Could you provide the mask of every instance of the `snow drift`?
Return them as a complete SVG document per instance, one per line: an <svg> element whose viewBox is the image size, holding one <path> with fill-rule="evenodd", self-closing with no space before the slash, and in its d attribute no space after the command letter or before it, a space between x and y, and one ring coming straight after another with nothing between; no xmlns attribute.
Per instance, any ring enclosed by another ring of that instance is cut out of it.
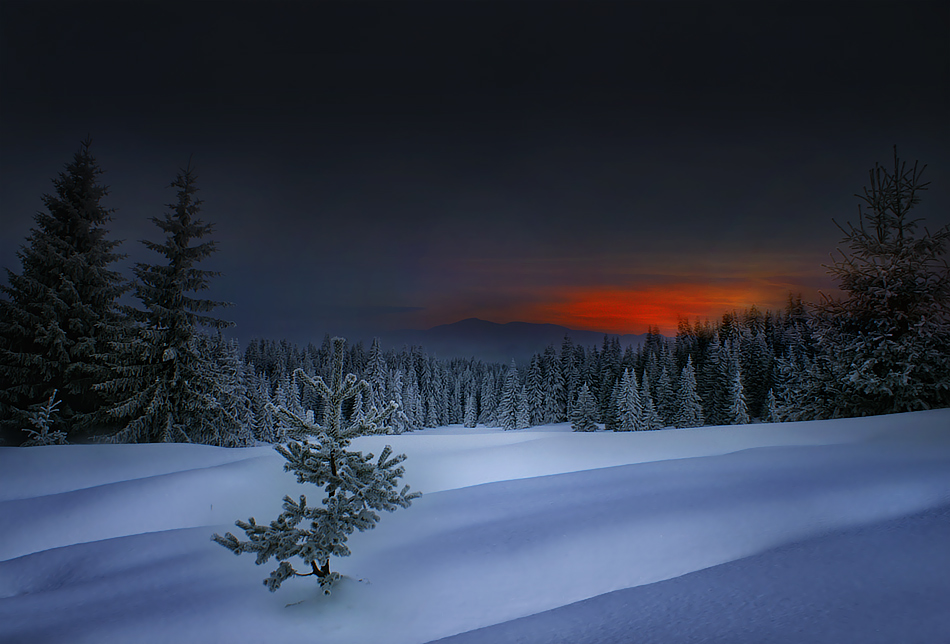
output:
<svg viewBox="0 0 950 644"><path fill-rule="evenodd" d="M378 453L386 443L407 456L405 482L425 494L409 508L383 517L375 530L350 537L353 556L331 562L345 577L327 598L311 578L291 579L273 595L261 583L269 570L212 543L210 534L232 530L235 519L269 520L279 514L282 495L308 491L282 470L283 459L269 447L230 449L188 445L121 445L0 448L0 642L220 642L309 641L325 643L528 642L935 642L950 637L950 546L950 409L870 418L626 433L572 433L565 424L513 432L455 427L354 440L353 448Z"/></svg>

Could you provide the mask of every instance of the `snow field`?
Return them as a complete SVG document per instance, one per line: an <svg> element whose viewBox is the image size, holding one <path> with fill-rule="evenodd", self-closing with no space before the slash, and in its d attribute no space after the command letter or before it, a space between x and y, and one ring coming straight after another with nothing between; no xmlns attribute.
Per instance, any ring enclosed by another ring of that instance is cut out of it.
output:
<svg viewBox="0 0 950 644"><path fill-rule="evenodd" d="M249 642L278 641L423 643L445 637L490 642L576 627L571 642L617 641L609 627L652 628L666 640L639 633L643 641L702 641L703 628L730 630L729 609L709 609L702 625L676 633L659 618L666 611L651 596L692 597L708 579L764 579L765 566L806 550L793 544L846 543L876 526L896 522L910 533L879 530L885 537L864 541L867 561L889 561L904 540L929 559L950 552L933 526L950 522L938 509L950 506L950 409L873 418L632 433L574 434L566 424L512 432L452 427L401 435L360 438L352 448L378 453L385 443L407 456L405 482L425 494L409 508L383 515L377 529L350 537L351 557L330 561L346 577L327 598L310 577L290 580L274 595L261 582L277 563L255 566L252 555L235 556L210 540L212 532L238 531L232 521L253 516L261 523L277 517L283 494L319 496L313 486L298 486L272 448L228 449L188 445L61 446L0 450L0 642ZM824 545L793 567L814 581L836 572ZM791 580L785 613L802 614L815 592ZM915 573L931 597L950 599L949 589L921 576L945 562L937 561ZM762 611L763 622L741 625L767 640L775 612ZM631 605L626 619L606 607L619 596ZM871 602L862 621L873 626L882 609ZM896 597L891 622L913 612ZM912 637L915 628L933 628L924 615L905 625ZM927 530L906 518L930 512ZM854 615L862 615L860 593Z"/></svg>

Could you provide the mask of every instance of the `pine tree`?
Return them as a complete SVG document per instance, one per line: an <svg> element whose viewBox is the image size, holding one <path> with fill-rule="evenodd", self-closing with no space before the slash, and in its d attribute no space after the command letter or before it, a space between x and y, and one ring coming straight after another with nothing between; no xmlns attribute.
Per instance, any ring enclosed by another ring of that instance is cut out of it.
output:
<svg viewBox="0 0 950 644"><path fill-rule="evenodd" d="M374 455L346 449L353 438L364 435L389 433L391 429L384 424L396 408L392 403L381 411L374 407L358 422L344 423L343 406L362 392L364 399L371 399L371 385L351 374L343 378L345 339L334 337L332 377L329 387L321 377L311 378L299 368L294 374L325 400L328 412L326 425L314 424L311 414L304 418L281 407L277 412L292 427L291 440L286 447L279 445L274 448L286 459L285 471L294 472L298 483L309 483L322 487L325 495L320 506L308 506L306 496L301 494L298 502L285 495L282 514L267 526L257 524L253 516L246 522L238 520L235 524L246 532L249 540L241 541L231 533L221 536L215 533L213 540L239 555L244 552L257 553L257 565L266 563L272 556L281 563L263 583L273 592L287 579L294 576L316 576L326 595L340 574L330 570L330 556L344 557L351 553L345 542L353 532L373 529L380 518L378 511L393 511L399 507L407 508L420 493L410 493L408 484L397 492L397 485L405 470L401 464L406 455L392 456L392 449L387 445L374 462ZM299 558L311 571L299 573L288 560ZM309 526L299 527L303 521L309 521Z"/></svg>
<svg viewBox="0 0 950 644"><path fill-rule="evenodd" d="M463 425L468 428L473 428L477 426L476 399L474 393L468 393L465 400L464 418Z"/></svg>
<svg viewBox="0 0 950 644"><path fill-rule="evenodd" d="M233 386L224 367L208 349L210 344L200 336L198 328L222 329L232 325L209 315L212 310L229 304L190 296L209 287L209 280L219 273L197 268L196 264L216 251L214 241L192 244L212 233L214 227L198 218L202 202L197 197L196 175L190 165L179 173L170 186L177 190L177 200L163 217L150 219L167 235L163 243L143 241L144 246L165 258L165 264L137 264L134 269L136 278L134 289L145 310L133 313L138 326L124 337L113 342L113 367L118 377L99 386L101 390L119 401L107 410L111 417L122 424L122 428L110 439L115 442L203 442L226 446L244 445L246 436L239 419L229 414L220 397L221 392Z"/></svg>
<svg viewBox="0 0 950 644"><path fill-rule="evenodd" d="M841 298L826 297L817 307L811 321L817 350L810 367L796 375L803 389L799 399L787 399L786 415L794 419L874 415L950 406L950 270L944 258L950 237L950 226L918 235L919 219L912 218L911 211L928 185L920 179L925 168L909 167L898 159L895 145L893 173L877 164L870 174L870 184L859 197L870 210L858 212L859 224L841 228L848 250L827 267L845 295Z"/></svg>
<svg viewBox="0 0 950 644"><path fill-rule="evenodd" d="M506 376L501 399L498 408L498 421L501 427L506 430L512 430L518 428L518 412L520 387L518 371L513 359Z"/></svg>
<svg viewBox="0 0 950 644"><path fill-rule="evenodd" d="M380 345L379 338L374 337L371 346L367 369L367 379L371 386L373 391L373 395L372 404L380 408L384 407L389 401L387 394L386 382L388 373L388 369L385 358L381 350Z"/></svg>
<svg viewBox="0 0 950 644"><path fill-rule="evenodd" d="M748 424L750 421L741 376L741 369L737 367L735 370L729 392L729 402L727 419L727 423L733 425Z"/></svg>
<svg viewBox="0 0 950 644"><path fill-rule="evenodd" d="M6 435L16 443L23 439L19 429L28 418L30 407L45 402L55 388L59 393L62 405L52 422L55 431L83 432L96 429L105 420L99 409L109 401L95 387L113 376L104 358L110 341L122 334L126 322L116 301L128 288L122 276L108 267L123 256L113 252L120 242L107 240L105 226L112 214L100 203L109 190L98 182L103 172L90 152L91 141L85 140L64 171L53 181L54 193L43 196L47 212L38 213L27 244L17 252L23 268L19 275L7 269L8 286L0 286L0 291L9 299L0 299L0 420Z"/></svg>
<svg viewBox="0 0 950 644"><path fill-rule="evenodd" d="M525 429L532 426L531 419L531 414L526 387L522 385L519 393L516 411L516 424L515 429Z"/></svg>
<svg viewBox="0 0 950 644"><path fill-rule="evenodd" d="M565 383L561 370L560 363L557 359L553 345L545 350L543 361L544 375L542 424L562 423L567 419L563 416Z"/></svg>
<svg viewBox="0 0 950 644"><path fill-rule="evenodd" d="M766 409L765 422L771 423L780 422L780 419L777 402L774 394L773 389L769 389L766 401Z"/></svg>
<svg viewBox="0 0 950 644"><path fill-rule="evenodd" d="M644 430L654 430L663 428L665 425L656 410L651 394L648 374L645 370L641 383L640 396L642 411L641 423Z"/></svg>
<svg viewBox="0 0 950 644"><path fill-rule="evenodd" d="M674 424L674 418L676 410L676 399L671 376L665 364L660 372L659 379L656 386L656 394L654 398L654 402L657 413L662 421L664 426Z"/></svg>
<svg viewBox="0 0 950 644"><path fill-rule="evenodd" d="M643 415L635 372L626 369L620 381L618 401L619 421L618 431L635 431L644 429L643 422Z"/></svg>
<svg viewBox="0 0 950 644"><path fill-rule="evenodd" d="M395 404L396 409L391 420L394 433L402 433L410 429L410 422L402 408L403 404L403 385L404 373L402 369L398 367L390 372L389 383L388 388L392 395L391 402Z"/></svg>
<svg viewBox="0 0 950 644"><path fill-rule="evenodd" d="M585 382L579 391L577 399L572 407L572 415L571 422L573 431L584 432L597 431L599 428L595 421L597 413L596 407L596 403L591 394L587 383Z"/></svg>
<svg viewBox="0 0 950 644"><path fill-rule="evenodd" d="M28 433L30 438L23 443L23 447L67 444L66 433L58 430L51 430L52 421L58 410L59 402L56 398L56 390L54 390L47 401L41 405L35 406L30 415L29 422L35 428L24 428L23 431Z"/></svg>
<svg viewBox="0 0 950 644"><path fill-rule="evenodd" d="M682 371L676 404L676 411L674 417L674 425L678 428L701 427L704 423L701 400L696 390L695 373L691 356Z"/></svg>
<svg viewBox="0 0 950 644"><path fill-rule="evenodd" d="M495 377L491 371L486 371L483 377L481 385L481 407L478 422L488 427L493 427L498 426L497 413L497 402Z"/></svg>
<svg viewBox="0 0 950 644"><path fill-rule="evenodd" d="M527 375L526 386L524 390L524 399L527 409L529 418L526 426L533 426L541 423L543 416L543 402L541 359L536 355L531 358Z"/></svg>

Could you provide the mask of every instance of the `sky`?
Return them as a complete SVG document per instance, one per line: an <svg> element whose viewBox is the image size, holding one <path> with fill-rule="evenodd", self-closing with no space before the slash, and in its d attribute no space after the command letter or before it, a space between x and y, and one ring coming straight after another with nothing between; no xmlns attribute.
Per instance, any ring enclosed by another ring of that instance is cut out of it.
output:
<svg viewBox="0 0 950 644"><path fill-rule="evenodd" d="M526 321L615 333L674 332L680 317L715 319L736 308L781 309L791 292L813 301L835 288L824 267L843 236L834 223L857 222L858 198L876 161L891 164L895 143L902 158L927 164L931 185L918 209L932 230L950 222L950 5L944 2L399 2L0 2L0 267L20 272L18 255L52 182L88 135L110 191L103 204L115 210L108 230L128 256L118 268L159 260L137 241L162 239L149 217L162 216L175 194L168 186L190 158L197 170L203 218L214 223L218 251L202 267L221 272L205 295L235 303L219 315L235 322L234 336L319 342L326 333L368 337L393 329L423 329L475 316L495 322Z"/></svg>

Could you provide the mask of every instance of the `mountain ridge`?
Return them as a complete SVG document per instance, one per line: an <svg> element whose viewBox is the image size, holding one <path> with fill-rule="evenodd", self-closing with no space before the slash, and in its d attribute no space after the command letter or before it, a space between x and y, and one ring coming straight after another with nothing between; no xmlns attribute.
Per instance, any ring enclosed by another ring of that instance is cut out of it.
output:
<svg viewBox="0 0 950 644"><path fill-rule="evenodd" d="M552 344L559 350L565 336L570 337L573 343L586 346L601 345L605 336L619 339L622 348L641 346L647 334L614 334L603 332L571 329L563 326L549 323L533 323L517 321L498 323L471 317L452 323L438 325L425 330L410 329L387 332L378 335L383 350L398 349L405 345L421 346L431 355L441 358L474 358L491 362L508 362L513 359L518 364L527 364L533 354L543 352L546 347Z"/></svg>

